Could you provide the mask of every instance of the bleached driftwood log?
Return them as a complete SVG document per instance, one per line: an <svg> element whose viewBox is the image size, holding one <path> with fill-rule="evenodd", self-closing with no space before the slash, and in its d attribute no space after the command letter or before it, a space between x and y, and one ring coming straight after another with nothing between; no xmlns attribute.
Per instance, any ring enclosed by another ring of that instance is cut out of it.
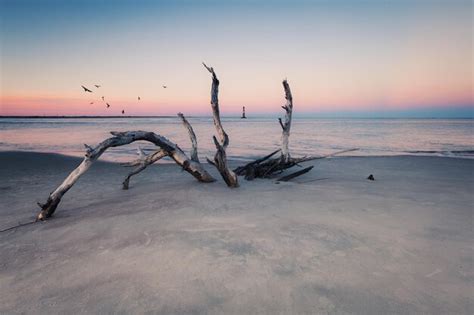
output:
<svg viewBox="0 0 474 315"><path fill-rule="evenodd" d="M131 162L123 164L125 166L137 166L134 170L129 173L123 182L122 188L126 191L129 187L129 182L131 177L139 173L147 168L148 166L153 164L162 158L167 156L166 152L160 149L147 156L145 154L141 149L138 150L139 158ZM182 113L177 113L178 117L182 120L184 126L187 130L189 135L192 146L190 154L192 161L199 163L197 143L197 139L192 127L185 117Z"/></svg>
<svg viewBox="0 0 474 315"><path fill-rule="evenodd" d="M228 166L226 156L226 149L229 143L229 138L224 129L223 128L220 118L219 104L218 99L219 81L217 77L213 68L208 66L203 62L204 67L211 73L212 77L211 98L211 102L213 114L213 120L219 137L219 141L214 135L213 140L216 147L216 153L214 157L214 161L208 160L208 162L216 167L224 180L228 186L233 188L239 186L237 176Z"/></svg>
<svg viewBox="0 0 474 315"><path fill-rule="evenodd" d="M199 162L198 153L197 139L193 129L192 127L185 117L182 113L177 113L178 117L180 117L183 123L183 124L187 130L191 141L192 146L190 154L191 160L196 161L194 162Z"/></svg>
<svg viewBox="0 0 474 315"><path fill-rule="evenodd" d="M175 144L166 138L152 132L142 131L128 131L126 132L111 132L113 137L106 139L94 148L86 146L87 152L84 159L78 167L70 173L68 177L64 180L60 186L50 194L45 204L39 204L41 211L37 216L37 220L45 220L53 215L63 196L91 166L108 148L121 146L129 144L133 142L142 140L150 142L158 146L179 165L185 170L201 182L213 182L215 180L203 167L200 163L190 160L182 150Z"/></svg>
<svg viewBox="0 0 474 315"><path fill-rule="evenodd" d="M285 111L285 120L283 124L281 117L279 118L279 122L282 129L282 139L281 156L282 162L287 163L290 161L289 144L289 140L292 117L293 105L293 100L290 87L286 79L282 83L284 88L285 94L286 104L282 107Z"/></svg>

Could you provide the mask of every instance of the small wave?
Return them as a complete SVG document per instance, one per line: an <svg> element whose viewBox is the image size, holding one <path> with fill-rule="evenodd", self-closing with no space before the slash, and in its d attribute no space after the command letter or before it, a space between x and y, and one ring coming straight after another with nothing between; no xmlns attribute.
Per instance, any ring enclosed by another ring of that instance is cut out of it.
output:
<svg viewBox="0 0 474 315"><path fill-rule="evenodd" d="M404 152L417 155L432 155L436 156L455 157L474 158L474 150L413 150L411 151L404 151Z"/></svg>

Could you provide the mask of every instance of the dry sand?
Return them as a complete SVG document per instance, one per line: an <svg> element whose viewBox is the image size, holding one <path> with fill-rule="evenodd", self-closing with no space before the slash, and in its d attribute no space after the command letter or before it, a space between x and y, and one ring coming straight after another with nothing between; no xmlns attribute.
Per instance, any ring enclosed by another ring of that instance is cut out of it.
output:
<svg viewBox="0 0 474 315"><path fill-rule="evenodd" d="M121 182L127 171L117 164L98 162L65 196L54 219L0 234L0 313L57 314L101 313L202 314L473 314L474 273L473 268L473 160L410 156L404 157L381 157L339 158L317 161L314 169L294 182L277 184L269 180L242 181L239 189L228 189L221 180L211 184L201 184L172 164L154 166L132 179L130 191L121 191ZM47 196L78 163L78 159L56 155L33 153L4 152L0 154L0 229L30 220L37 211L36 202L44 202ZM372 182L365 179L372 172L377 180Z"/></svg>

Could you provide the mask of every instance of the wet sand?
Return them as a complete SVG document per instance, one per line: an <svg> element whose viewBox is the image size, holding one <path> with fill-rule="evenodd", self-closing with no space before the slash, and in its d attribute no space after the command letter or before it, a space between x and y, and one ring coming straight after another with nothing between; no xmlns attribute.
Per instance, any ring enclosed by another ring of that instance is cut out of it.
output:
<svg viewBox="0 0 474 315"><path fill-rule="evenodd" d="M53 219L0 234L0 313L55 314L95 313L208 314L474 314L473 225L474 160L430 157L401 156L397 157L345 157L316 161L314 170L292 182L278 184L270 180L241 181L240 189L228 189L220 178L215 184L201 184L173 164L155 165L132 179L129 191L121 191L121 183L128 170L114 163L99 162L66 194ZM0 157L0 215L0 229L31 220L38 211L37 202L44 202L49 194L81 160L49 153L1 152ZM375 182L364 179L374 173Z"/></svg>

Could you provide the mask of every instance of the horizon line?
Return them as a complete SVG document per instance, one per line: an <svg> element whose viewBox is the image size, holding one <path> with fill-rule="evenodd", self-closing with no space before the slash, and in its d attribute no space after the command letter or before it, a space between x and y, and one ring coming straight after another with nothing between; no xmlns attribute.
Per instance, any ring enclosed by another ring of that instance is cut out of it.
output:
<svg viewBox="0 0 474 315"><path fill-rule="evenodd" d="M17 118L36 119L46 118L51 119L66 119L83 118L87 119L100 118L176 118L178 115L125 115L127 116L119 115L0 115L0 119L13 119ZM440 116L405 116L354 116L356 115L348 116L313 116L306 117L295 115L293 119L468 119L473 120L474 116L455 116L451 117L447 116L446 117ZM282 115L274 114L263 115L261 114L253 117L242 118L237 115L220 115L224 118L238 118L244 120L248 119L271 118L277 118ZM184 115L189 118L212 118L212 115Z"/></svg>

